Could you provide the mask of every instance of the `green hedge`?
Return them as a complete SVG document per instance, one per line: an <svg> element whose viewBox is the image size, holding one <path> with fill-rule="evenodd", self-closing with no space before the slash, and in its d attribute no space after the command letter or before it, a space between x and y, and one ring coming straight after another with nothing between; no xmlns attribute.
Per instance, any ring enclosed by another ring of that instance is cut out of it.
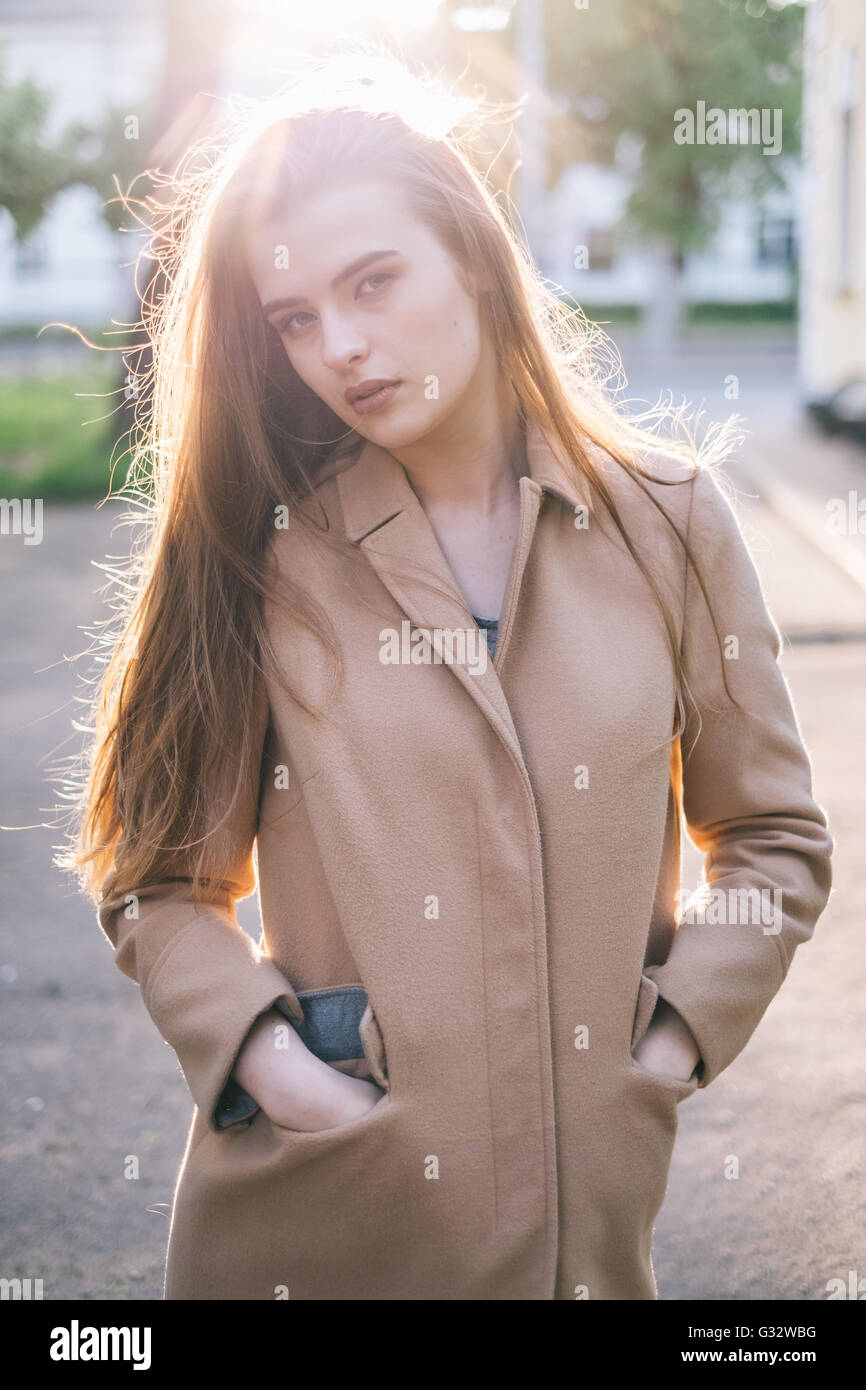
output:
<svg viewBox="0 0 866 1390"><path fill-rule="evenodd" d="M123 399L117 391L117 373L92 370L68 375L24 377L20 379L0 378L0 495L7 497L24 496L72 499L102 497L108 490L111 466L113 429L108 418ZM123 458L114 468L113 491L125 481L128 458ZM120 459L126 443L116 445L114 459Z"/></svg>
<svg viewBox="0 0 866 1390"><path fill-rule="evenodd" d="M794 324L797 316L797 306L795 301L771 301L747 303L697 302L690 306L688 316L690 322L700 324L706 323L711 324L726 323L748 325L759 323L785 323Z"/></svg>
<svg viewBox="0 0 866 1390"><path fill-rule="evenodd" d="M685 316L687 325L727 325L748 327L757 324L796 323L797 307L795 301L765 301L749 303L735 303L708 301L700 301L686 306ZM593 304L581 300L580 306L587 318L596 322L618 325L639 323L642 315L641 306L634 304ZM566 296L567 301L573 304L577 302L573 297Z"/></svg>

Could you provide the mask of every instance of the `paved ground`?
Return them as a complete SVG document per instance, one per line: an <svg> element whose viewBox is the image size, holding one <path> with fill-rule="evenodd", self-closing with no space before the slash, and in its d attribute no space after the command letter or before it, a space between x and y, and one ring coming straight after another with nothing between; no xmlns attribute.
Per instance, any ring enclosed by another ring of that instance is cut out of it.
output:
<svg viewBox="0 0 866 1390"><path fill-rule="evenodd" d="M0 823L23 828L0 834L0 965L2 1084L0 1275L43 1278L45 1298L158 1299L171 1198L192 1105L175 1060L143 1009L136 987L120 975L88 904L50 864L56 798L51 777L78 745L71 721L82 716L71 657L88 644L81 626L99 619L103 556L123 554L126 531L112 528L119 509L49 506L41 547L4 537L0 545L5 658L0 707ZM792 643L782 658L814 765L815 795L828 812L837 841L834 892L813 940L798 952L786 983L744 1053L709 1089L683 1104L668 1197L657 1226L654 1263L663 1299L820 1299L831 1277L866 1276L863 1053L866 890L860 864L866 749L861 738L866 654L864 640L801 641L816 632L854 637L866 631L866 595L803 530L799 536L755 500L744 517L771 608ZM779 477L800 484L819 478L812 514L855 471L866 491L866 455L807 433L788 407L789 361L775 380L764 362L763 403L737 478L753 494ZM124 1178L124 1161L130 1153L140 1157L140 1178ZM254 930L257 909L252 898L241 907L244 924ZM739 1180L723 1177L729 1154L739 1158ZM698 857L690 850L684 881L694 882ZM704 363L702 382L716 378Z"/></svg>
<svg viewBox="0 0 866 1390"><path fill-rule="evenodd" d="M743 524L771 611L788 641L781 659L813 765L814 795L827 812L837 842L832 897L811 941L798 950L786 981L743 1053L705 1093L696 1093L683 1106L666 1201L656 1227L654 1261L660 1294L665 1299L824 1299L829 1278L866 1277L866 1201L863 1182L866 1105L862 1040L866 1011L858 981L866 968L866 940L861 929L866 901L857 845L862 845L866 749L861 735L866 684L866 532L839 535L828 529L828 500L866 495L866 452L851 442L826 439L793 405L796 362L783 333L747 340L719 335L685 360L648 364L621 339L629 379L626 394L650 401L671 380L713 420L739 411L747 436L728 474L739 488ZM696 882L701 859L690 845L684 868L684 884ZM739 1180L724 1178L730 1154L739 1158ZM732 378L738 397L727 396Z"/></svg>

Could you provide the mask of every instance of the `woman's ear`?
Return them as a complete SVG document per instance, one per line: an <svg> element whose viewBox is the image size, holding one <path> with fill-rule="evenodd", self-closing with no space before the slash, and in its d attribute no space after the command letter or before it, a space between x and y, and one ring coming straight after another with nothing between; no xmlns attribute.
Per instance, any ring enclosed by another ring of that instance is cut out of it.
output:
<svg viewBox="0 0 866 1390"><path fill-rule="evenodd" d="M482 294L492 291L494 286L489 270L483 266L476 269L470 266L459 266L459 279L465 293L475 299L480 299Z"/></svg>

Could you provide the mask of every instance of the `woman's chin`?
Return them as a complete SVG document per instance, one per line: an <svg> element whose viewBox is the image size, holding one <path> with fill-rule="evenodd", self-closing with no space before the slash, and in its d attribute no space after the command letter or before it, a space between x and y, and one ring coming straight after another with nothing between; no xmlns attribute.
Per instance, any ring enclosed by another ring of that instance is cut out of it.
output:
<svg viewBox="0 0 866 1390"><path fill-rule="evenodd" d="M397 422L377 421L369 420L356 426L357 432L369 441L389 450L399 449L413 444L426 433L425 429L411 422L401 421Z"/></svg>
<svg viewBox="0 0 866 1390"><path fill-rule="evenodd" d="M356 427L357 431L367 439L390 451L395 451L416 445L429 436L438 425L442 417L442 413L426 414L420 417L407 411L399 414L395 411L392 417L371 418L361 421Z"/></svg>

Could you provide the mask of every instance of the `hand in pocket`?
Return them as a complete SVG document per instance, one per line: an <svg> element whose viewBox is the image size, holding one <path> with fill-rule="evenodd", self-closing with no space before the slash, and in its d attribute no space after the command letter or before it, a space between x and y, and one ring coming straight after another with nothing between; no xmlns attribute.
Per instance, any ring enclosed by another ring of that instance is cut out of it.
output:
<svg viewBox="0 0 866 1390"><path fill-rule="evenodd" d="M308 1053L309 1061L296 1066L284 1087L275 1086L261 1107L273 1122L282 1127L308 1132L330 1129L353 1122L375 1107L386 1093L373 1081L347 1075Z"/></svg>
<svg viewBox="0 0 866 1390"><path fill-rule="evenodd" d="M646 1070L669 1079L689 1081L700 1058L700 1054L696 1041L682 1017L660 996L647 1030L636 1046L632 1055L635 1061Z"/></svg>
<svg viewBox="0 0 866 1390"><path fill-rule="evenodd" d="M234 1077L258 1103L267 1117L281 1127L307 1132L328 1129L352 1122L374 1107L385 1093L375 1082L345 1074L316 1056L293 1029L286 1030L284 1017L269 1009L258 1019L249 1033L234 1070Z"/></svg>

